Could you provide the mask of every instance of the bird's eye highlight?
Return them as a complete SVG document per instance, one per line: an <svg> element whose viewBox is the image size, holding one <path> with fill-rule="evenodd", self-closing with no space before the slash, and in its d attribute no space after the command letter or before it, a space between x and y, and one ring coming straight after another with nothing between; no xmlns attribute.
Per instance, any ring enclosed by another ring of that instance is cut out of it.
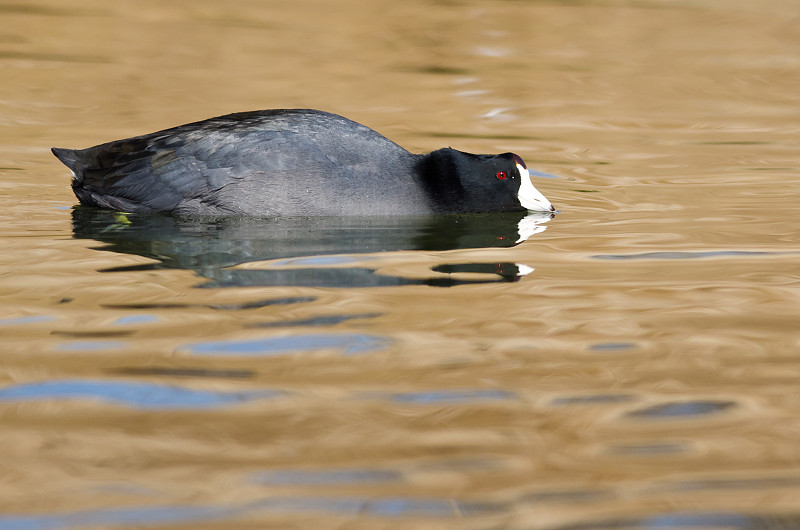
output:
<svg viewBox="0 0 800 530"><path fill-rule="evenodd" d="M507 174L505 172L501 171L500 171L496 174L496 178L500 180L504 180L507 178Z"/></svg>

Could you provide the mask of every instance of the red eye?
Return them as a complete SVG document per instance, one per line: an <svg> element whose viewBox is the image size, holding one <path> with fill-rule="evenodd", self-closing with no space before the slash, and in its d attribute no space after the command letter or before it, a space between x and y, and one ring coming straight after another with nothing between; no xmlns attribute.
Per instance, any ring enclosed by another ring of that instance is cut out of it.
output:
<svg viewBox="0 0 800 530"><path fill-rule="evenodd" d="M505 172L501 171L499 171L496 175L497 179L501 180L505 180L507 178L507 174Z"/></svg>

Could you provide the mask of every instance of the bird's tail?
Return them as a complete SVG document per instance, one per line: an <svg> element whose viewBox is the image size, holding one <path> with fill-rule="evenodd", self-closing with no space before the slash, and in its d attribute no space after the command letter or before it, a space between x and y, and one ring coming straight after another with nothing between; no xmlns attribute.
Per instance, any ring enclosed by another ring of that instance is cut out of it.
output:
<svg viewBox="0 0 800 530"><path fill-rule="evenodd" d="M84 164L81 158L79 151L70 149L53 147L51 150L54 155L71 170L76 179L80 179L81 170Z"/></svg>

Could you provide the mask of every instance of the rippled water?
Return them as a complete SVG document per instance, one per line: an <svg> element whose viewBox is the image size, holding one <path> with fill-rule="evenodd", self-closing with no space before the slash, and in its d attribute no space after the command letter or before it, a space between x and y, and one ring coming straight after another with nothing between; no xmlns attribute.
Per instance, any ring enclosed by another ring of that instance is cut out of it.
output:
<svg viewBox="0 0 800 530"><path fill-rule="evenodd" d="M80 527L259 528L500 528L577 529L800 528L800 391L798 168L800 23L794 2L779 0L520 2L190 2L54 2L0 3L0 189L0 290L0 530ZM534 183L561 211L554 219L512 214L388 219L184 219L75 209L67 171L49 152L49 146L82 147L233 111L283 107L319 107L363 122L417 153L448 145L471 152L516 152L540 172Z"/></svg>

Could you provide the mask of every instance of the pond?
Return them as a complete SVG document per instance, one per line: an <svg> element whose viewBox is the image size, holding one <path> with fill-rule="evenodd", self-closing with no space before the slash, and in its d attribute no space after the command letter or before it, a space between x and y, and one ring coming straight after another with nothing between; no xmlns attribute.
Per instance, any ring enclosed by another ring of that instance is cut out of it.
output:
<svg viewBox="0 0 800 530"><path fill-rule="evenodd" d="M445 528L586 529L800 528L800 259L798 135L800 22L790 1L674 0L321 2L197 1L189 3L34 0L0 5L0 187L0 291L0 530L46 528ZM447 146L473 153L517 152L533 170L534 185L558 208L558 215L528 213L334 218L185 218L77 208L67 169L50 154L50 146L81 148L227 113L265 108L318 108L356 119L418 154Z"/></svg>

